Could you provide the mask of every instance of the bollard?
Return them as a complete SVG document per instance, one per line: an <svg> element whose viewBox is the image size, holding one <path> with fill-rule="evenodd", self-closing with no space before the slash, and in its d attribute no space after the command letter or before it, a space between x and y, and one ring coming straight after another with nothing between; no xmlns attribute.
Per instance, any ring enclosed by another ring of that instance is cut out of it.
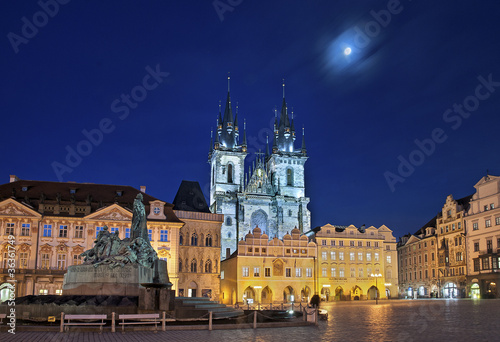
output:
<svg viewBox="0 0 500 342"><path fill-rule="evenodd" d="M253 325L253 329L256 329L257 327L257 311L254 311L254 316Z"/></svg>
<svg viewBox="0 0 500 342"><path fill-rule="evenodd" d="M111 319L112 321L111 324L112 322L111 327L111 332L114 333L115 333L115 312L112 312L112 316Z"/></svg>
<svg viewBox="0 0 500 342"><path fill-rule="evenodd" d="M281 310L283 310L283 303L281 303Z"/></svg>
<svg viewBox="0 0 500 342"><path fill-rule="evenodd" d="M210 311L209 314L209 331L212 331L212 311Z"/></svg>
<svg viewBox="0 0 500 342"><path fill-rule="evenodd" d="M318 313L319 309L317 308L316 307L314 314L315 314L314 318L315 320L315 324L317 327L318 323Z"/></svg>
<svg viewBox="0 0 500 342"><path fill-rule="evenodd" d="M64 312L61 312L61 318L60 327L60 331L61 333L64 332Z"/></svg>
<svg viewBox="0 0 500 342"><path fill-rule="evenodd" d="M162 331L166 331L166 313L164 310L162 313Z"/></svg>
<svg viewBox="0 0 500 342"><path fill-rule="evenodd" d="M307 321L307 309L305 308L302 309L303 313L303 320L306 321Z"/></svg>

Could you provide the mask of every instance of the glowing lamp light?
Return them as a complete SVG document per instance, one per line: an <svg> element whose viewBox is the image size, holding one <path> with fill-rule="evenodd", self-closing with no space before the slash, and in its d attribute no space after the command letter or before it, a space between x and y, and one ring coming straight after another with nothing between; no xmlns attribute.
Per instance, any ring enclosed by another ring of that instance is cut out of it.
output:
<svg viewBox="0 0 500 342"><path fill-rule="evenodd" d="M263 287L261 286L254 286L255 289L260 289Z"/></svg>
<svg viewBox="0 0 500 342"><path fill-rule="evenodd" d="M327 287L327 288L332 286L330 284L326 284L324 285L323 286L323 287Z"/></svg>

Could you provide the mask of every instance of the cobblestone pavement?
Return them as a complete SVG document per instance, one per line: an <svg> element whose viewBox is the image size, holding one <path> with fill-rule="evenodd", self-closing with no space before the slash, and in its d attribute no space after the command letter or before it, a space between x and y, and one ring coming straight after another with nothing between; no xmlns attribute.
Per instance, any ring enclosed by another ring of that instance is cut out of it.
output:
<svg viewBox="0 0 500 342"><path fill-rule="evenodd" d="M21 341L26 342L117 342L194 341L198 342L207 341L253 341L257 342L272 341L415 341L498 341L500 325L499 315L500 309L500 300L449 300L435 299L433 300L404 300L382 301L377 306L373 301L363 302L342 302L321 305L329 312L329 321L320 321L318 326L289 328L272 328L229 330L213 330L150 332L105 333L81 332L60 333L56 332L18 332L14 335L4 332L0 333L0 341L5 342Z"/></svg>

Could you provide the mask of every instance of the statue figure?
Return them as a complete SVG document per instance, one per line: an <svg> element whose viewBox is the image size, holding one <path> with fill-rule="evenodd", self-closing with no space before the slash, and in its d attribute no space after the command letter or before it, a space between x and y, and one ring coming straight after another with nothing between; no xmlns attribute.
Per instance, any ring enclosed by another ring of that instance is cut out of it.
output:
<svg viewBox="0 0 500 342"><path fill-rule="evenodd" d="M133 214L131 232L131 241L139 237L143 238L147 241L149 241L147 228L146 221L146 216L145 207L143 203L143 197L142 193L139 193L134 201L133 208Z"/></svg>

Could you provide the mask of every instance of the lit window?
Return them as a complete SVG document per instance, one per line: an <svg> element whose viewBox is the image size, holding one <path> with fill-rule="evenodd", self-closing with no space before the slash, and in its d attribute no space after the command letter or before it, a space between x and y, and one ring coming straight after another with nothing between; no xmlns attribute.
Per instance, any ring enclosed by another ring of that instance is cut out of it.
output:
<svg viewBox="0 0 500 342"><path fill-rule="evenodd" d="M324 251L322 253L322 260L327 260L327 253L328 252Z"/></svg>
<svg viewBox="0 0 500 342"><path fill-rule="evenodd" d="M254 277L260 277L260 267L254 267Z"/></svg>
<svg viewBox="0 0 500 342"><path fill-rule="evenodd" d="M366 256L366 261L371 262L371 253L367 253Z"/></svg>
<svg viewBox="0 0 500 342"><path fill-rule="evenodd" d="M131 228L126 228L125 231L125 238L130 238L130 236Z"/></svg>
<svg viewBox="0 0 500 342"><path fill-rule="evenodd" d="M486 219L485 222L485 226L486 228L491 227L491 219Z"/></svg>
<svg viewBox="0 0 500 342"><path fill-rule="evenodd" d="M74 254L73 259L73 265L80 265L82 263L82 259L80 255L76 254Z"/></svg>
<svg viewBox="0 0 500 342"><path fill-rule="evenodd" d="M473 230L478 230L478 224L479 223L475 222L473 224Z"/></svg>
<svg viewBox="0 0 500 342"><path fill-rule="evenodd" d="M312 277L312 268L306 268L306 277Z"/></svg>
<svg viewBox="0 0 500 342"><path fill-rule="evenodd" d="M300 268L296 268L296 277L302 277L302 269Z"/></svg>
<svg viewBox="0 0 500 342"><path fill-rule="evenodd" d="M358 252L358 261L362 261L363 259L363 253L362 252Z"/></svg>
<svg viewBox="0 0 500 342"><path fill-rule="evenodd" d="M358 273L358 277L363 278L361 277L365 277L364 276L363 268L359 268Z"/></svg>
<svg viewBox="0 0 500 342"><path fill-rule="evenodd" d="M336 277L336 268L331 268L331 277L334 278Z"/></svg>
<svg viewBox="0 0 500 342"><path fill-rule="evenodd" d="M14 223L6 223L6 226L5 235L14 235Z"/></svg>
<svg viewBox="0 0 500 342"><path fill-rule="evenodd" d="M387 263L390 264L391 264L392 259L391 261L391 255L387 255L386 258Z"/></svg>
<svg viewBox="0 0 500 342"><path fill-rule="evenodd" d="M379 253L374 253L374 259L375 261L379 261Z"/></svg>
<svg viewBox="0 0 500 342"><path fill-rule="evenodd" d="M64 270L66 267L66 254L58 254L57 259L57 268L61 270Z"/></svg>
<svg viewBox="0 0 500 342"><path fill-rule="evenodd" d="M22 224L21 231L21 236L29 236L30 234L30 224Z"/></svg>
<svg viewBox="0 0 500 342"><path fill-rule="evenodd" d="M23 252L21 253L20 254L20 263L19 267L23 269L24 269L28 267L28 253Z"/></svg>
<svg viewBox="0 0 500 342"><path fill-rule="evenodd" d="M242 270L242 276L245 277L249 277L249 267L243 267Z"/></svg>
<svg viewBox="0 0 500 342"><path fill-rule="evenodd" d="M344 252L339 252L339 260L343 261L344 259Z"/></svg>
<svg viewBox="0 0 500 342"><path fill-rule="evenodd" d="M152 238L152 229L148 229L148 237L149 241L153 241Z"/></svg>
<svg viewBox="0 0 500 342"><path fill-rule="evenodd" d="M43 228L43 237L51 237L52 235L52 225L49 224L45 224Z"/></svg>
<svg viewBox="0 0 500 342"><path fill-rule="evenodd" d="M80 225L76 225L78 226L75 226L75 238L83 238L84 228L84 227Z"/></svg>
<svg viewBox="0 0 500 342"><path fill-rule="evenodd" d="M331 252L330 253L331 260L336 260L336 252L333 251Z"/></svg>
<svg viewBox="0 0 500 342"><path fill-rule="evenodd" d="M44 269L49 269L50 267L50 254L44 253L41 256L41 268Z"/></svg>
<svg viewBox="0 0 500 342"><path fill-rule="evenodd" d="M339 276L340 278L344 278L345 274L344 272L344 268L339 268Z"/></svg>
<svg viewBox="0 0 500 342"><path fill-rule="evenodd" d="M350 261L355 261L355 253L354 252L350 252Z"/></svg>
<svg viewBox="0 0 500 342"><path fill-rule="evenodd" d="M164 242L168 242L168 230L161 230L160 233L160 241Z"/></svg>
<svg viewBox="0 0 500 342"><path fill-rule="evenodd" d="M96 228L96 238L98 236L99 232L103 230L103 227L101 226L99 227L98 225Z"/></svg>
<svg viewBox="0 0 500 342"><path fill-rule="evenodd" d="M327 268L322 268L322 277L327 277Z"/></svg>
<svg viewBox="0 0 500 342"><path fill-rule="evenodd" d="M60 225L59 230L59 237L62 238L66 238L68 235L68 229L67 225Z"/></svg>

